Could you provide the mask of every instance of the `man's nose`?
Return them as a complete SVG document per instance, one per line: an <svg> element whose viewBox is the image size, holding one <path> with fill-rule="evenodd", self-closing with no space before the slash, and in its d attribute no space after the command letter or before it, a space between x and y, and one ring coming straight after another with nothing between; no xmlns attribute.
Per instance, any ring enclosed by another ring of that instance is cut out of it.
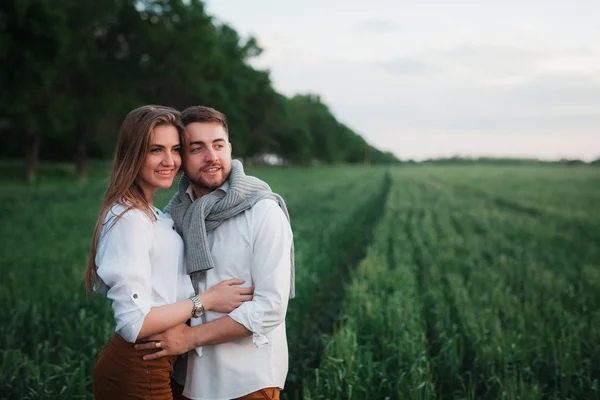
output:
<svg viewBox="0 0 600 400"><path fill-rule="evenodd" d="M205 161L213 161L217 159L217 155L215 150L213 148L209 147L206 149L205 156Z"/></svg>

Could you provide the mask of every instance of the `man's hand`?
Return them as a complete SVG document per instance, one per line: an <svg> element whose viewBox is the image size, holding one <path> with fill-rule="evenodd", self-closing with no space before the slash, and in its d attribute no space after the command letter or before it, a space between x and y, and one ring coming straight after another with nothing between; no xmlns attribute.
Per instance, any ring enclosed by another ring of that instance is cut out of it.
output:
<svg viewBox="0 0 600 400"><path fill-rule="evenodd" d="M191 335L191 328L185 324L182 324L156 335L149 337L148 340L157 341L135 345L135 349L138 350L161 349L161 350L143 357L144 360L152 360L166 356L173 355L180 355L194 348Z"/></svg>
<svg viewBox="0 0 600 400"><path fill-rule="evenodd" d="M244 301L252 301L254 289L251 287L238 287L245 282L239 279L231 279L222 281L211 287L206 291L199 296L201 296L210 300L205 305L209 310L224 313L229 313L241 305Z"/></svg>

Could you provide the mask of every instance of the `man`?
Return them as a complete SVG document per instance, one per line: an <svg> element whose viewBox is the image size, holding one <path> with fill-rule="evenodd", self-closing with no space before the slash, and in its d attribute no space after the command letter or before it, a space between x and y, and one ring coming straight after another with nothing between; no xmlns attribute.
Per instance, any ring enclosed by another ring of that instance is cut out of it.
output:
<svg viewBox="0 0 600 400"><path fill-rule="evenodd" d="M245 285L254 287L254 298L227 315L208 311L199 318L191 318L191 327L183 325L151 338L159 342L137 345L137 349L162 348L158 352L146 357L150 359L187 352L187 373L177 367L173 378L184 387L182 398L201 399L279 399L279 392L283 388L288 368L288 354L285 323L288 299L294 296L293 273L293 240L286 207L282 199L271 191L266 183L244 174L241 162L231 159L232 147L229 141L226 116L211 108L198 106L182 111L182 118L187 130L187 142L184 148L184 174L179 185L179 191L167 206L186 245L186 267L198 294L224 279L236 277L245 280ZM175 399L181 389L174 383Z"/></svg>

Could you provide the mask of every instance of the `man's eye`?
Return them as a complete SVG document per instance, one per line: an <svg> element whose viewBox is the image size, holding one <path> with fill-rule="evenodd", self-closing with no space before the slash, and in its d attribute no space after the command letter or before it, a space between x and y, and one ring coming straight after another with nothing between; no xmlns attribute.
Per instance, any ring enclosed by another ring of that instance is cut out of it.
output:
<svg viewBox="0 0 600 400"><path fill-rule="evenodd" d="M202 150L202 148L200 147L192 147L191 150L191 152L197 152Z"/></svg>
<svg viewBox="0 0 600 400"><path fill-rule="evenodd" d="M221 145L218 145L216 147L219 149L221 149L225 146Z"/></svg>

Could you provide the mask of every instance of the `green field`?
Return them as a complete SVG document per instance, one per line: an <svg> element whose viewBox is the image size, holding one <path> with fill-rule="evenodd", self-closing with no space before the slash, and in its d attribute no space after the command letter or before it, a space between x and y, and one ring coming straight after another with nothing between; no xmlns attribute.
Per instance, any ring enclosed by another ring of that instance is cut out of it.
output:
<svg viewBox="0 0 600 400"><path fill-rule="evenodd" d="M588 166L416 166L396 167L253 168L248 171L265 180L286 199L292 219L296 248L297 297L290 304L287 318L291 365L284 397L291 399L399 399L600 399L600 168ZM69 166L44 166L39 184L27 185L9 177L15 165L3 164L0 198L0 276L0 399L62 399L91 398L91 375L95 357L114 329L109 303L101 297L87 298L81 278L87 261L91 232L106 183L106 164L92 167L89 181L76 181ZM172 192L161 192L156 205L164 205Z"/></svg>

